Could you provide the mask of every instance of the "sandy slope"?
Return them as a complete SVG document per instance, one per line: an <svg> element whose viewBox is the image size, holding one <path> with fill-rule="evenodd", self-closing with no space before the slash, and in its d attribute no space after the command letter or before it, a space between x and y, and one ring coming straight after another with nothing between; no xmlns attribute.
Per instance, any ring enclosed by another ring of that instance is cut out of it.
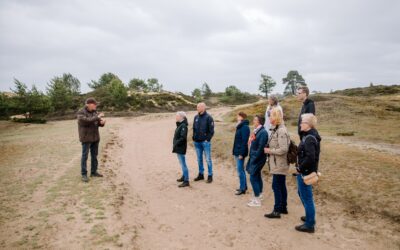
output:
<svg viewBox="0 0 400 250"><path fill-rule="evenodd" d="M294 230L294 226L300 223L299 217L304 213L295 189L290 188L289 193L289 214L278 220L268 220L263 217L264 213L270 211L273 205L273 199L269 178L265 178L265 199L261 208L250 208L245 205L252 196L249 194L238 197L233 194L238 182L233 166L228 166L214 158L215 183L191 182L191 188L179 189L175 180L180 176L180 169L176 156L171 153L172 138L175 127L173 114L153 114L141 117L121 119L124 125L118 137L122 138L122 166L120 171L121 177L128 183L130 196L121 211L123 220L128 224L136 225L136 236L133 241L135 248L142 249L305 249L377 249L381 242L367 242L364 236L347 228L343 227L343 219L339 216L324 216L328 210L336 211L337 205L330 203L324 205L324 211L317 205L317 232L313 235L299 233ZM189 147L187 157L191 180L197 175L197 167L195 154L193 147ZM226 110L214 110L210 112L217 116ZM217 126L216 133L222 128ZM191 124L193 114L189 118ZM295 181L289 177L288 181Z"/></svg>

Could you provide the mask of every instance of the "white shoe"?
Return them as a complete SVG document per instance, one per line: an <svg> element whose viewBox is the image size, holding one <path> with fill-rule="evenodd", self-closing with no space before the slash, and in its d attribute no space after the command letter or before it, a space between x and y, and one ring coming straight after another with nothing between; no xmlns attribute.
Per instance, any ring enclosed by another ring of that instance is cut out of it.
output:
<svg viewBox="0 0 400 250"><path fill-rule="evenodd" d="M261 200L259 201L263 201L264 199L264 197L262 193L261 193L258 198Z"/></svg>
<svg viewBox="0 0 400 250"><path fill-rule="evenodd" d="M259 198L254 197L247 205L250 207L259 207L261 206L261 202Z"/></svg>

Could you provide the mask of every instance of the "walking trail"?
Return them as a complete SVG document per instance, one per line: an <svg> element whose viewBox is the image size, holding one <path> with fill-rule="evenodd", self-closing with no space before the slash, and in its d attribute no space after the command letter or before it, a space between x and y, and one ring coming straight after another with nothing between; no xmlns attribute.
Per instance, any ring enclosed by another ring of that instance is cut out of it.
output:
<svg viewBox="0 0 400 250"><path fill-rule="evenodd" d="M251 191L243 196L235 196L234 192L238 185L237 175L233 166L214 158L214 182L210 184L192 181L198 172L196 157L193 147L189 146L187 156L191 182L190 188L178 189L176 180L181 174L180 168L176 155L171 153L172 138L175 127L174 114L152 114L140 117L122 119L123 127L119 132L123 147L120 152L122 161L119 177L128 184L128 202L121 208L123 220L128 224L136 225L135 247L139 249L303 249L376 249L381 243L368 241L359 233L343 226L344 219L339 216L324 216L327 211L340 210L338 204L325 202L324 212L317 203L317 230L313 235L296 232L293 227L301 223L299 219L304 213L293 184L288 191L289 214L278 220L266 220L263 215L273 208L273 198L270 177L264 177L264 193L265 199L261 208L252 208L245 206L251 197ZM218 117L227 111L227 107L209 111L214 117ZM194 113L190 113L188 122L192 123ZM216 132L225 128L217 123ZM287 182L295 182L289 176ZM192 139L188 138L190 145Z"/></svg>

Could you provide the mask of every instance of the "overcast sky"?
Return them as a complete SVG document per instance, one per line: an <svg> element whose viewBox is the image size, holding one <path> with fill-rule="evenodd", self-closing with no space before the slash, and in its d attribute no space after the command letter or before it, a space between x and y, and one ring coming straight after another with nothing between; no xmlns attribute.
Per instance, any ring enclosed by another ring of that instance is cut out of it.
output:
<svg viewBox="0 0 400 250"><path fill-rule="evenodd" d="M206 81L214 91L221 91L228 85L234 84L244 91L257 92L261 72L270 75L277 81L276 91L283 91L282 79L289 70L299 70L312 90L324 91L367 85L371 82L385 84L400 84L400 1L358 0L335 1L313 0L270 1L234 0L160 0L156 1L110 0L57 1L43 0L0 0L0 90L9 90L13 85L13 78L17 78L28 85L35 84L43 91L50 78L68 71L80 79L83 93L88 91L87 83L105 72L114 72L126 83L133 77L146 78L157 77L167 90L189 92Z"/></svg>

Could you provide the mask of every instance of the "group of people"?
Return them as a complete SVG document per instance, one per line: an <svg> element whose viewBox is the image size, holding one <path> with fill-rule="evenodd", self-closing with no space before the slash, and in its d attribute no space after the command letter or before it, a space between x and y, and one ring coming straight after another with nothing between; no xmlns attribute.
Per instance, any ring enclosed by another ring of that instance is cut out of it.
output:
<svg viewBox="0 0 400 250"><path fill-rule="evenodd" d="M286 174L288 174L290 164L288 156L291 140L284 123L283 110L276 97L272 96L268 99L269 105L266 110L265 116L255 115L253 119L253 130L249 129L250 123L245 113L241 112L237 113L237 122L232 153L236 162L237 171L239 179L239 187L236 191L236 195L244 195L248 190L246 172L250 175L250 181L254 195L247 205L251 207L260 207L263 199L263 186L262 169L267 162L272 176L272 187L275 203L271 213L265 214L265 218L281 218L281 214L288 214L287 201ZM305 223L295 227L297 231L313 233L315 229L315 209L312 186L305 182L305 178L318 171L321 138L316 129L317 120L315 116L315 109L314 102L308 98L310 90L306 87L300 87L297 91L297 97L303 103L298 121L298 132L300 139L300 143L297 149L296 174L299 197L305 209L305 215L300 218ZM87 162L89 151L91 155L91 172L90 177L103 177L97 170L98 164L97 157L100 137L98 128L105 126L104 113L97 113L97 101L93 98L87 98L85 107L77 112L79 138L82 145L81 172L83 182L88 182L87 169ZM198 164L198 174L194 181L205 180L205 173L203 157L205 155L207 166L207 183L213 183L213 167L211 155L211 141L214 135L214 121L211 115L207 113L205 104L200 102L197 106L198 113L193 120L193 138ZM176 181L180 182L179 187L189 187L189 172L185 157L187 149L188 121L185 112L181 111L176 113L176 128L173 140L173 153L176 153L182 169L182 176ZM248 156L247 164L244 162Z"/></svg>
<svg viewBox="0 0 400 250"><path fill-rule="evenodd" d="M286 177L289 172L290 163L288 157L291 139L284 122L283 110L275 96L271 96L268 100L269 104L266 110L265 116L255 115L253 119L253 131L250 130L247 114L243 112L237 113L237 123L233 146L233 154L239 179L239 187L236 191L236 195L243 195L248 191L246 171L249 175L254 197L246 204L251 207L260 207L263 199L263 186L262 169L268 162L269 171L272 176L272 187L275 203L271 213L265 214L266 219L281 218L281 214L288 214L287 201ZM300 138L300 143L297 148L296 172L298 194L305 209L305 215L300 218L304 223L294 228L301 232L313 233L315 229L315 208L312 185L306 184L304 177L318 171L321 138L316 129L317 121L314 102L309 97L309 89L305 85L297 89L297 99L303 103L298 120L298 134ZM199 172L194 181L204 180L204 174L203 153L205 156L208 168L208 174L207 183L211 183L213 179L213 171L211 155L211 141L214 134L214 122L212 117L208 114L204 103L199 103L197 107L198 114L194 117L193 128L193 136L194 146L196 150ZM189 187L189 173L185 158L187 147L188 121L185 112L181 111L176 114L176 128L173 141L173 152L177 154L182 170L182 177L176 181L181 182L180 187ZM244 162L248 156L247 164Z"/></svg>

